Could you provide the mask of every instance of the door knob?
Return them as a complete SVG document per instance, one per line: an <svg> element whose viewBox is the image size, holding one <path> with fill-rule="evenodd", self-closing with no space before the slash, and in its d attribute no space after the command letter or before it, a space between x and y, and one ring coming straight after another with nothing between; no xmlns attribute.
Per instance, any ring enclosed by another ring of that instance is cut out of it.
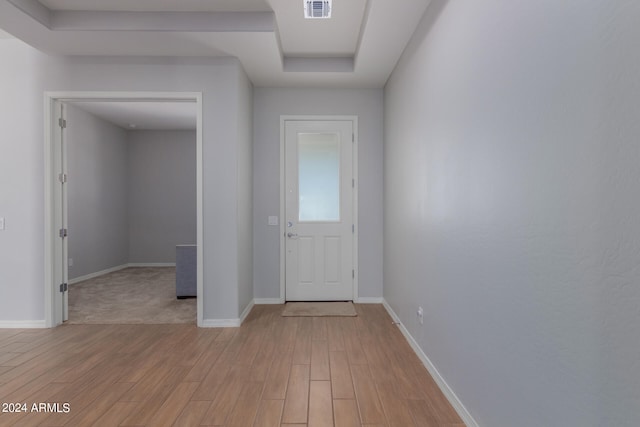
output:
<svg viewBox="0 0 640 427"><path fill-rule="evenodd" d="M297 238L298 236L298 234L296 233L288 232L287 235L288 238Z"/></svg>

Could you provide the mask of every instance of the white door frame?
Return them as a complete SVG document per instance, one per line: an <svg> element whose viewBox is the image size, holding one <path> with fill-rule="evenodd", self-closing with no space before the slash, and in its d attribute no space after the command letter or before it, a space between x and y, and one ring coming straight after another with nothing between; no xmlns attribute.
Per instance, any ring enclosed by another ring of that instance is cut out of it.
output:
<svg viewBox="0 0 640 427"><path fill-rule="evenodd" d="M62 92L44 92L44 241L44 311L46 327L54 327L61 323L62 316L61 309L55 303L54 292L59 292L58 285L54 272L54 262L56 251L62 250L55 237L55 222L54 218L57 204L54 197L53 186L57 179L54 166L54 154L52 148L54 140L54 132L59 131L54 106L54 102L87 101L120 101L153 102L163 101L176 102L195 102L197 114L196 135L196 172L197 218L197 325L202 327L203 319L203 174L202 149L202 92L85 92L66 91Z"/></svg>
<svg viewBox="0 0 640 427"><path fill-rule="evenodd" d="M352 163L354 184L353 195L353 222L355 229L353 236L353 267L354 271L353 288L353 300L355 303L358 299L358 280L359 276L358 263L358 237L359 233L358 218L358 190L359 186L358 173L358 116L348 115L280 115L280 122L280 228L280 303L284 303L286 296L286 255L285 250L286 244L285 240L286 226L285 171L286 167L285 160L285 123L288 121L351 121L353 125L354 140L353 143L353 158Z"/></svg>

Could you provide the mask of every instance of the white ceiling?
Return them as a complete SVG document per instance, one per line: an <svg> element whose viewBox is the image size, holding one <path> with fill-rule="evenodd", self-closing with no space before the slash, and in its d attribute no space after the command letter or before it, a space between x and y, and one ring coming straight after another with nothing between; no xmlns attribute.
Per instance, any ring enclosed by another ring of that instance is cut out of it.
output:
<svg viewBox="0 0 640 427"><path fill-rule="evenodd" d="M64 55L163 56L237 56L255 86L358 87L383 87L430 0L334 0L331 20L313 20L303 19L303 0L0 0L0 37L10 37L9 33L45 52ZM194 103L168 102L84 102L73 102L78 107L127 130L195 130L196 113Z"/></svg>
<svg viewBox="0 0 640 427"><path fill-rule="evenodd" d="M367 0L339 0L333 2L332 18L327 20L315 19L305 19L303 15L303 0L269 0L275 13L281 40L282 50L285 56L306 57L353 57L357 49Z"/></svg>
<svg viewBox="0 0 640 427"><path fill-rule="evenodd" d="M11 0L0 0L0 29L47 53L66 55L159 56L233 56L238 58L255 86L268 87L383 87L431 0L333 0L332 18L328 20L313 20L303 19L303 0Z"/></svg>

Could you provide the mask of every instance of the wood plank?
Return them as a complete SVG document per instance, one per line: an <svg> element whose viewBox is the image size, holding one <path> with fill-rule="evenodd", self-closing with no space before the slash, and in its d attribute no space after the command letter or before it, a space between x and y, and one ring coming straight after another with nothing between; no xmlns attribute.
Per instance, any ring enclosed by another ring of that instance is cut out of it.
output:
<svg viewBox="0 0 640 427"><path fill-rule="evenodd" d="M310 364L311 360L311 345L312 323L312 318L304 317L295 319L299 322L295 344L292 363L295 365L302 364Z"/></svg>
<svg viewBox="0 0 640 427"><path fill-rule="evenodd" d="M431 411L427 402L423 400L409 400L408 402L410 414L411 414L416 424L417 425L425 427L439 427L440 424L437 420L434 415Z"/></svg>
<svg viewBox="0 0 640 427"><path fill-rule="evenodd" d="M335 352L330 352L330 370L332 389L334 399L352 399L355 397L353 388L352 379L347 359L346 352L340 351Z"/></svg>
<svg viewBox="0 0 640 427"><path fill-rule="evenodd" d="M300 423L306 423L308 414L309 386L310 366L306 365L292 365L286 395L282 419L283 424Z"/></svg>
<svg viewBox="0 0 640 427"><path fill-rule="evenodd" d="M360 341L360 338L354 334L349 335L345 335L345 347L349 362L350 365L364 365L368 363L367 358Z"/></svg>
<svg viewBox="0 0 640 427"><path fill-rule="evenodd" d="M218 360L205 377L192 397L192 400L202 400L213 401L222 385L231 368L230 364L224 363L219 359Z"/></svg>
<svg viewBox="0 0 640 427"><path fill-rule="evenodd" d="M211 403L212 402L206 401L189 401L185 407L178 417L173 425L175 427L187 427L198 426L203 418Z"/></svg>
<svg viewBox="0 0 640 427"><path fill-rule="evenodd" d="M100 417L91 427L110 427L117 426L138 407L138 402L116 402L113 406Z"/></svg>
<svg viewBox="0 0 640 427"><path fill-rule="evenodd" d="M284 400L262 400L260 404L254 425L254 427L279 427L284 404Z"/></svg>
<svg viewBox="0 0 640 427"><path fill-rule="evenodd" d="M387 422L390 427L424 427L414 423L413 418L410 413L407 401L399 397L394 385L389 383L384 383L380 384L376 384L378 393L384 410Z"/></svg>
<svg viewBox="0 0 640 427"><path fill-rule="evenodd" d="M358 412L358 408L355 400L349 399L335 399L333 402L335 423L335 427L360 427L361 425L360 418Z"/></svg>
<svg viewBox="0 0 640 427"><path fill-rule="evenodd" d="M171 427L186 406L199 384L194 382L180 382L175 388L162 405L148 424L151 425L160 427L165 426Z"/></svg>
<svg viewBox="0 0 640 427"><path fill-rule="evenodd" d="M341 318L334 317L336 318L327 318L327 338L329 351L345 351L344 340L341 323Z"/></svg>
<svg viewBox="0 0 640 427"><path fill-rule="evenodd" d="M1 353L0 354L0 366L5 366L12 367L17 366L20 364L10 363L9 363L11 360L16 358L19 356L23 355L25 353L11 352L3 352Z"/></svg>
<svg viewBox="0 0 640 427"><path fill-rule="evenodd" d="M220 328L219 330L220 334L216 337L215 341L217 341L230 342L235 336L237 334L238 328Z"/></svg>
<svg viewBox="0 0 640 427"><path fill-rule="evenodd" d="M319 340L326 341L328 336L327 329L327 317L312 317L312 340Z"/></svg>
<svg viewBox="0 0 640 427"><path fill-rule="evenodd" d="M150 372L144 377L139 380L132 388L119 399L120 401L135 402L141 402L147 400L150 394L157 390L161 385L174 370L174 368L162 366Z"/></svg>
<svg viewBox="0 0 640 427"><path fill-rule="evenodd" d="M224 350L227 342L221 341L214 341L208 349L203 352L197 362L193 366L184 381L191 381L200 382L204 380L204 379L211 370Z"/></svg>
<svg viewBox="0 0 640 427"><path fill-rule="evenodd" d="M273 320L277 317L272 313L268 316L269 326L263 330L264 339L251 367L251 372L250 379L253 381L258 381L265 382L274 359L279 354L281 350L278 344L279 339L282 331L278 328L279 323Z"/></svg>
<svg viewBox="0 0 640 427"><path fill-rule="evenodd" d="M127 366L125 366L123 373L118 381L122 382L138 382L150 372L160 366L164 355L158 352L148 351L140 353L132 358Z"/></svg>
<svg viewBox="0 0 640 427"><path fill-rule="evenodd" d="M362 420L363 424L376 424L385 422L385 418L383 408L379 398L375 384L373 380L368 366L364 365L353 365L351 369L354 385L356 398L358 403L360 417Z"/></svg>
<svg viewBox="0 0 640 427"><path fill-rule="evenodd" d="M250 332L244 328L239 328L238 332L235 335L228 343L222 355L220 356L219 363L225 363L232 364L236 361L241 350L249 336Z"/></svg>
<svg viewBox="0 0 640 427"><path fill-rule="evenodd" d="M109 411L121 396L134 385L131 383L114 383L92 402L80 411L74 409L69 413L74 415L64 425L77 426L91 425L99 419Z"/></svg>
<svg viewBox="0 0 640 427"><path fill-rule="evenodd" d="M148 395L146 400L139 405L137 410L124 420L122 425L147 425L185 376L190 369L186 367L174 367L166 378Z"/></svg>
<svg viewBox="0 0 640 427"><path fill-rule="evenodd" d="M253 427L260 402L260 398L264 387L264 382L247 382L244 387L231 414L227 427Z"/></svg>
<svg viewBox="0 0 640 427"><path fill-rule="evenodd" d="M46 417L42 424L45 425L64 425L81 411L96 405L97 400L106 392L116 384L115 380L121 372L121 368L112 367L115 363L111 362L99 365L87 373L87 377L78 379L73 383L65 383L66 387L52 397L51 402L67 402L70 404L72 411L68 413L53 413ZM132 384L121 383L117 384L125 384L123 394Z"/></svg>
<svg viewBox="0 0 640 427"><path fill-rule="evenodd" d="M217 393L209 408L201 422L202 425L214 425L219 426L226 425L229 417L248 379L249 372L244 365L233 365L229 371L223 382L220 386L221 392Z"/></svg>
<svg viewBox="0 0 640 427"><path fill-rule="evenodd" d="M442 424L447 423L452 425L464 423L440 389L435 381L431 376L422 363L417 363L412 365L413 369L412 372L416 381L422 392L422 399L428 403L431 412L438 421Z"/></svg>
<svg viewBox="0 0 640 427"><path fill-rule="evenodd" d="M309 402L308 427L334 427L332 398L331 389L331 385L329 381L310 381Z"/></svg>
<svg viewBox="0 0 640 427"><path fill-rule="evenodd" d="M56 376L54 372L47 372L34 379L30 381L25 381L25 383L22 387L18 388L3 398L3 402L23 402L27 401L28 397L35 393L42 388L52 382L53 378Z"/></svg>
<svg viewBox="0 0 640 427"><path fill-rule="evenodd" d="M298 330L298 323L297 318L291 317L280 317L278 322L281 326L281 334L278 340L278 344L282 352L288 352L289 350L293 351L296 341Z"/></svg>
<svg viewBox="0 0 640 427"><path fill-rule="evenodd" d="M271 368L267 377L265 388L262 399L271 399L284 400L286 396L286 392L291 368L292 350L288 351L288 352L274 358Z"/></svg>
<svg viewBox="0 0 640 427"><path fill-rule="evenodd" d="M378 382L391 382L395 380L392 370L388 369L391 365L391 361L382 349L383 345L387 345L382 334L377 337L368 337L362 339L363 350L364 350L367 358L368 364L371 370L371 374L374 380ZM382 340L384 344L381 343Z"/></svg>
<svg viewBox="0 0 640 427"><path fill-rule="evenodd" d="M174 366L185 366L193 368L208 348L210 343L212 343L218 334L215 332L209 334L207 329L201 330L197 329L185 332L183 339L178 342L175 347L168 351L169 356L167 359L167 363Z"/></svg>
<svg viewBox="0 0 640 427"><path fill-rule="evenodd" d="M240 350L238 356L233 363L237 364L248 365L248 366L252 365L254 360L258 353L262 344L264 337L264 332L258 328L254 328L254 330L252 330L244 344Z"/></svg>
<svg viewBox="0 0 640 427"><path fill-rule="evenodd" d="M329 361L328 344L326 340L312 340L311 365L311 380L330 380L330 370Z"/></svg>

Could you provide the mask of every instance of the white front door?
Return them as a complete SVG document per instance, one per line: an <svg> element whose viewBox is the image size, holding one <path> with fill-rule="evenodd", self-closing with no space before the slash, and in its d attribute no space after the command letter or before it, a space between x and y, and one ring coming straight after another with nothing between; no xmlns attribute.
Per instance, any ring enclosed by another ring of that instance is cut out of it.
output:
<svg viewBox="0 0 640 427"><path fill-rule="evenodd" d="M353 244L353 194L354 190L353 169L353 122L348 120L342 121L307 121L287 120L284 127L285 137L285 277L287 301L319 301L352 300L354 279Z"/></svg>

